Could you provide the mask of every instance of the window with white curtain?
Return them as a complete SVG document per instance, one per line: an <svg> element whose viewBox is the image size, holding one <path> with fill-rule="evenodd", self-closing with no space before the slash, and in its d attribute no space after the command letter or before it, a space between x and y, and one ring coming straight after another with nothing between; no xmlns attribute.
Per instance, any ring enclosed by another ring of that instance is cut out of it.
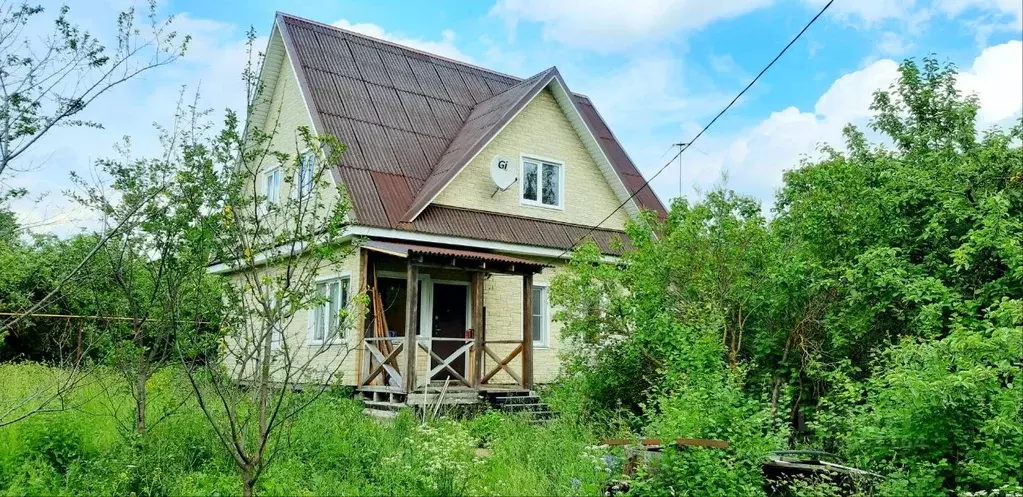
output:
<svg viewBox="0 0 1023 497"><path fill-rule="evenodd" d="M349 278L336 278L322 281L317 284L317 291L322 302L311 310L308 341L310 345L319 345L333 343L343 339L344 335L341 329L340 316L341 312L346 306L349 299Z"/></svg>
<svg viewBox="0 0 1023 497"><path fill-rule="evenodd" d="M299 198L304 198L312 192L314 187L314 180L316 161L316 156L314 152L310 150L303 153L300 158L300 162L298 174L298 194Z"/></svg>
<svg viewBox="0 0 1023 497"><path fill-rule="evenodd" d="M280 168L275 168L264 173L264 184L266 200L268 204L278 204L280 197L280 184L281 172Z"/></svg>
<svg viewBox="0 0 1023 497"><path fill-rule="evenodd" d="M559 208L563 206L562 192L563 174L563 165L552 162L525 158L522 163L521 176L521 203L527 205Z"/></svg>

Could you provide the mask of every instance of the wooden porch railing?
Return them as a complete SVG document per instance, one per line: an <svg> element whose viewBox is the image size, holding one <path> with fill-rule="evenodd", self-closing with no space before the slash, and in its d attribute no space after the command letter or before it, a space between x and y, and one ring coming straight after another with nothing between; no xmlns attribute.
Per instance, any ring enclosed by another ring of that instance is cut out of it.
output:
<svg viewBox="0 0 1023 497"><path fill-rule="evenodd" d="M483 349L484 353L496 362L496 366L482 377L480 383L484 385L489 384L489 381L502 370L503 370L516 381L519 385L523 384L522 379L509 365L516 357L522 353L524 347L521 341L513 340L492 340L483 343ZM502 360L489 345L507 344L516 344L517 346L506 356Z"/></svg>
<svg viewBox="0 0 1023 497"><path fill-rule="evenodd" d="M429 384L434 375L445 370L458 382L465 386L472 387L472 382L450 365L460 356L465 356L467 364L471 361L469 352L472 348L474 344L474 338L462 338L432 337L430 338L417 340L418 347L429 354L431 358L439 363L437 366L430 368L422 380L422 382L416 381L417 388L422 387ZM446 357L441 356L429 346L431 342L460 342L464 344Z"/></svg>
<svg viewBox="0 0 1023 497"><path fill-rule="evenodd" d="M404 337L367 337L362 340L365 351L369 353L369 359L370 369L368 374L362 382L362 386L370 386L377 377L384 373L383 381L384 386L401 388L403 384L403 377L397 364L398 355L404 348Z"/></svg>

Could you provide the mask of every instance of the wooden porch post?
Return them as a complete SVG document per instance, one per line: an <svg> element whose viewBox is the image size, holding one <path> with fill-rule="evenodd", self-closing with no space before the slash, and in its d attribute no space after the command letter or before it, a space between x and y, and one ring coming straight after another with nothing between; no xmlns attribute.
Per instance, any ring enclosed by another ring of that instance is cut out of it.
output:
<svg viewBox="0 0 1023 497"><path fill-rule="evenodd" d="M522 368L522 379L523 387L531 390L533 386L533 347L532 302L533 274L523 274L523 299Z"/></svg>
<svg viewBox="0 0 1023 497"><path fill-rule="evenodd" d="M405 370L403 376L405 393L414 392L416 387L417 365L416 360L418 317L417 311L418 305L418 267L414 265L410 259L407 266L407 282L405 318L405 343L404 348L406 359Z"/></svg>
<svg viewBox="0 0 1023 497"><path fill-rule="evenodd" d="M363 384L363 380L369 369L369 364L363 364L363 356L365 345L364 341L367 331L366 309L363 309L358 327L359 332L356 369L357 383L360 388ZM369 274L369 252L364 248L360 248L360 261L361 279L360 292L365 295L368 291Z"/></svg>
<svg viewBox="0 0 1023 497"><path fill-rule="evenodd" d="M480 272L472 272L471 277L472 328L474 344L472 362L473 368L471 381L473 388L479 388L481 383L483 364L483 348L485 341L483 325L484 289L484 273Z"/></svg>

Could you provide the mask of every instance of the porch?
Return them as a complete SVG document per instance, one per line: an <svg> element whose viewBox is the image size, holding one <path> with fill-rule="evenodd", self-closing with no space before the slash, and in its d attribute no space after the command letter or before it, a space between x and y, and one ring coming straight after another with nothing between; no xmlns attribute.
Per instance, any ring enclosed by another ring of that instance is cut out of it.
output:
<svg viewBox="0 0 1023 497"><path fill-rule="evenodd" d="M541 263L497 254L369 239L361 248L362 286L369 298L364 329L358 345L357 390L370 408L407 405L473 404L490 399L528 395L533 387L533 322L532 318L533 276L546 266ZM488 336L485 281L493 275L511 276L521 280L521 309L517 297L512 309L504 308L500 299L493 299L490 306L501 306L500 312L517 312L522 318L521 329L500 329Z"/></svg>

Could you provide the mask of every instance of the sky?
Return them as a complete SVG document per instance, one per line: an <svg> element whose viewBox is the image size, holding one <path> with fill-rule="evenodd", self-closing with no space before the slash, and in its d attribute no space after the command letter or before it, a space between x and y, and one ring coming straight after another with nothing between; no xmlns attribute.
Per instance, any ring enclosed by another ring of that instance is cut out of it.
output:
<svg viewBox="0 0 1023 497"><path fill-rule="evenodd" d="M173 28L193 38L186 57L102 96L82 116L104 123L105 129L61 129L46 138L2 178L0 187L25 187L31 194L12 206L24 222L61 236L94 226L96 220L66 200L71 171L93 178L95 160L116 155L114 145L129 135L135 156L155 155L160 151L155 124L170 124L180 93L200 92L202 105L222 114L224 108L243 109L245 104L240 75L246 61L245 32L254 27L263 49L277 10L341 27L524 78L557 65L571 90L589 96L649 181L673 155L671 144L690 141L818 11L826 0L626 0L501 0L408 2L384 1L160 0L157 11L174 17ZM1023 111L1023 3L1019 0L839 0L740 101L676 161L650 182L665 205L680 194L692 199L722 181L738 192L758 198L768 211L785 172L816 156L822 143L841 147L843 126L868 124L871 94L893 83L900 61L932 55L959 67L961 90L979 96L979 128L1011 126ZM68 0L71 19L105 40L114 32L117 12L136 3L129 0ZM60 3L44 1L52 14Z"/></svg>

